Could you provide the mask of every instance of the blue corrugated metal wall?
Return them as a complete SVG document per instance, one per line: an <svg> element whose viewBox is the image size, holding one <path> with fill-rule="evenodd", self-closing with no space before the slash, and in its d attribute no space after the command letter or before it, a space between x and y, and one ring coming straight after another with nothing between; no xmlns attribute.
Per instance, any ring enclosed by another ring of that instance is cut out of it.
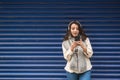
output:
<svg viewBox="0 0 120 80"><path fill-rule="evenodd" d="M119 80L120 78L120 2L116 0L109 0L109 2L103 0L97 1L88 2L82 1L72 2L74 1L64 1L62 0L57 2L53 1L51 2L46 0L41 1L37 0L31 0L27 1L21 0L21 2L14 0L5 0L7 1L2 0L1 2L0 0L0 80L64 80L66 79L66 75L64 69L63 69L65 65L65 61L63 57L61 46L61 44L64 34L66 33L67 25L71 20L79 20L83 26L91 41L93 47L94 53L94 54L91 60L93 65L92 74L92 80Z"/></svg>

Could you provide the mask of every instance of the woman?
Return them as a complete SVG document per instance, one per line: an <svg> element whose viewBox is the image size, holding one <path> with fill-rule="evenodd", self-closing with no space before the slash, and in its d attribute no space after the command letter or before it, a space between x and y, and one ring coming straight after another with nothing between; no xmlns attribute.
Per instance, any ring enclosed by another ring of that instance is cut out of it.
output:
<svg viewBox="0 0 120 80"><path fill-rule="evenodd" d="M64 57L67 62L66 66L65 67L66 73L67 71L67 76L68 80L91 80L91 70L92 66L90 60L90 59L92 56L93 52L90 41L86 34L84 32L82 28L80 23L77 21L73 21L69 23L67 32L65 36L62 44L62 48Z"/></svg>

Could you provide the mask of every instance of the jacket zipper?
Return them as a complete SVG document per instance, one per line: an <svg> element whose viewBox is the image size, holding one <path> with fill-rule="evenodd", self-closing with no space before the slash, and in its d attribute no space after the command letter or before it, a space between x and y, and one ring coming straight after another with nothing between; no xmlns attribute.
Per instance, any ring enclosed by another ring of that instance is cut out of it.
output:
<svg viewBox="0 0 120 80"><path fill-rule="evenodd" d="M77 70L78 68L78 56L77 52L78 54L78 49L75 50L75 51L77 59Z"/></svg>

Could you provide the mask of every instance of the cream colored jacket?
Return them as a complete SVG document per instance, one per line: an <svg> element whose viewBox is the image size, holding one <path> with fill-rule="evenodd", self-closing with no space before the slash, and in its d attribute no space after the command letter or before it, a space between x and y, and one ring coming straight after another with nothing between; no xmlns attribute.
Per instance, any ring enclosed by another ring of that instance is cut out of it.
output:
<svg viewBox="0 0 120 80"><path fill-rule="evenodd" d="M70 69L70 60L72 56L73 52L74 53L74 49L72 53L70 46L70 44L68 44L68 40L65 41L63 41L62 46L63 53L65 60L66 58L67 63L64 69L69 72L71 73L75 72L73 73L83 73L79 71L74 71ZM87 37L85 41L86 46L87 50L87 53L83 52L85 56L86 66L87 70L85 71L91 70L92 66L90 60L91 56L92 58L93 52L93 51L89 38ZM71 44L74 40L74 38L70 38L70 39ZM66 46L70 48L66 49ZM79 63L79 65L80 65L80 64Z"/></svg>

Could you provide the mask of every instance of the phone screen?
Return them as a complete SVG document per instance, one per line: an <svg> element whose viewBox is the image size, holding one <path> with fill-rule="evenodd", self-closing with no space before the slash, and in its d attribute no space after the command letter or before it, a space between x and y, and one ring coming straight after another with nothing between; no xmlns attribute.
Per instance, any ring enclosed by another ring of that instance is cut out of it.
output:
<svg viewBox="0 0 120 80"><path fill-rule="evenodd" d="M79 41L80 39L80 35L79 35L75 37L75 41Z"/></svg>

